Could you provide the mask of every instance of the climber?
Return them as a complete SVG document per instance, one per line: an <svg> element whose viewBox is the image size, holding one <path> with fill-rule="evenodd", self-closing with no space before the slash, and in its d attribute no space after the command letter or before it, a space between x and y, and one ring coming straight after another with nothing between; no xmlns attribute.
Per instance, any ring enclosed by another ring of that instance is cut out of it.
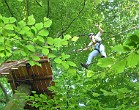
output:
<svg viewBox="0 0 139 110"><path fill-rule="evenodd" d="M88 59L86 63L86 64L81 63L81 66L87 69L88 69L88 67L91 63L93 58L99 54L100 54L102 58L105 58L106 56L105 48L103 44L102 45L102 40L100 36L102 35L103 31L99 25L95 25L98 29L99 31L96 36L94 33L90 33L88 36L91 41L87 47L82 49L77 50L80 51L82 51L87 50L93 47L95 49L89 54Z"/></svg>

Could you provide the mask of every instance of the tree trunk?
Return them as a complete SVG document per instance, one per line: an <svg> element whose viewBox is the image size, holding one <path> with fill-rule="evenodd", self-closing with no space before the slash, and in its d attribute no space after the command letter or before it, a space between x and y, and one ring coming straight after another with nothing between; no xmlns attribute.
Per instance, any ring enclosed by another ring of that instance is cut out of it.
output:
<svg viewBox="0 0 139 110"><path fill-rule="evenodd" d="M26 96L30 95L31 91L31 87L29 85L25 84L21 84L17 89L17 90L11 99L6 105L5 109L3 110L24 110L24 107L26 103L25 96Z"/></svg>
<svg viewBox="0 0 139 110"><path fill-rule="evenodd" d="M7 102L9 101L9 98L6 90L0 81L0 87L2 90L5 96L5 99L7 100L1 100L3 103L4 101Z"/></svg>

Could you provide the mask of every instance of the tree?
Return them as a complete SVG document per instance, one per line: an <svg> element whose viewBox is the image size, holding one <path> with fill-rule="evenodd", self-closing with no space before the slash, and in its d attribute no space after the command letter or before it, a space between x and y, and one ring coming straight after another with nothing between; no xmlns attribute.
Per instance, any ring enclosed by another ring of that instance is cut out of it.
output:
<svg viewBox="0 0 139 110"><path fill-rule="evenodd" d="M10 8L15 16L19 21L24 18L26 21L29 14L30 15L33 14L37 22L41 22L43 17L48 16L53 22L49 29L49 38L47 35L47 39L43 39L51 46L46 48L52 49L52 53L48 54L48 50L44 48L44 53L48 55L51 59L51 62L53 66L53 70L54 78L56 83L55 87L49 88L55 92L55 97L47 102L48 106L43 104L44 99L40 100L42 105L38 106L38 102L34 105L43 109L49 108L74 109L119 109L123 110L125 109L134 110L138 109L138 81L138 42L138 31L134 31L139 27L138 25L139 21L138 16L139 2L135 0L113 0L113 2L97 0L91 1L93 0L63 0L51 1L41 0L27 1L29 2L18 2L21 5L14 5L18 3L15 1L9 2L8 3L10 7L14 6L15 8ZM99 23L101 25L105 32L103 36L104 42L108 56L108 58L100 60L98 56L94 61L95 63L88 70L84 70L79 66L80 62L85 61L87 57L88 52L77 53L75 50L83 46L84 43L88 43L86 38L87 34L93 31L97 33L97 30L93 28L95 23ZM13 15L8 13L12 12L7 10L7 6L5 2L2 2L0 5L5 5L1 12L3 16L11 17ZM17 13L16 8L19 10L19 13ZM30 7L27 7L27 4L30 4ZM76 36L73 38L70 36ZM6 13L3 12L6 10ZM42 95L39 96L42 98Z"/></svg>
<svg viewBox="0 0 139 110"><path fill-rule="evenodd" d="M25 105L26 105L26 99L23 97L29 96L31 93L31 87L30 86L26 84L27 85L23 84L21 85L17 88L18 93L17 91L14 95L13 95L11 100L9 101L4 109L5 110L19 110L19 109L23 110Z"/></svg>

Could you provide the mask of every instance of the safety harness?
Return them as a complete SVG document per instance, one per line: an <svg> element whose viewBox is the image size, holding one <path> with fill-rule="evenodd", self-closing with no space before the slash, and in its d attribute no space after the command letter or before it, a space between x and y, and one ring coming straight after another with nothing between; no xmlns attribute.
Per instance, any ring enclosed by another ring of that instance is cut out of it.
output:
<svg viewBox="0 0 139 110"><path fill-rule="evenodd" d="M99 51L100 47L100 46L102 43L97 41L96 43L98 43L97 47L96 45L94 49L95 50L97 50L100 54L100 49Z"/></svg>

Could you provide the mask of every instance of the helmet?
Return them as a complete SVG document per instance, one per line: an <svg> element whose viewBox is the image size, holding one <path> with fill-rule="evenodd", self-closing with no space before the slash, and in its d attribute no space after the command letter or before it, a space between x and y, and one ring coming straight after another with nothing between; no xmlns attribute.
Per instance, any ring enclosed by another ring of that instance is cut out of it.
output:
<svg viewBox="0 0 139 110"><path fill-rule="evenodd" d="M92 35L93 37L94 33L90 33L88 36L88 37Z"/></svg>

